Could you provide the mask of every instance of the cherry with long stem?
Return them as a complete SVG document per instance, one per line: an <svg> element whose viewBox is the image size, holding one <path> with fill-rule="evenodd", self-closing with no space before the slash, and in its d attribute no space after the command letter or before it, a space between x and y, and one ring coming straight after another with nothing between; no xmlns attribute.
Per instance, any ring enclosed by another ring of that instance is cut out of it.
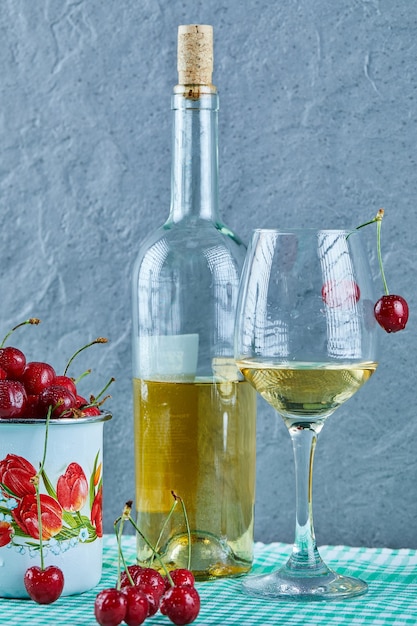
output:
<svg viewBox="0 0 417 626"><path fill-rule="evenodd" d="M66 375L69 368L74 359L83 351L88 348L96 344L101 344L106 343L108 342L107 338L103 337L99 337L80 348L72 355L68 361L64 370L64 375Z"/></svg>
<svg viewBox="0 0 417 626"><path fill-rule="evenodd" d="M36 499L39 537L40 567L36 566L29 567L24 576L24 585L30 597L39 604L49 604L55 602L60 596L63 590L64 584L64 576L62 570L56 566L52 565L45 568L43 538L42 516L40 490L39 487L40 478L43 473L46 459L50 418L55 407L50 406L48 410L46 421L43 454L38 471L33 478Z"/></svg>
<svg viewBox="0 0 417 626"><path fill-rule="evenodd" d="M46 459L47 448L49 429L49 424L53 408L50 406L47 413L45 429L44 447L42 459L40 464L39 469L33 480L35 488L35 492L37 505L37 511L39 534L39 547L40 553L41 569L44 570L43 534L42 522L41 505L40 493L39 484L40 478L43 472Z"/></svg>
<svg viewBox="0 0 417 626"><path fill-rule="evenodd" d="M2 341L0 345L0 348L3 348L5 343L12 333L15 331L19 328L26 325L37 325L40 323L40 319L36 318L30 318L13 327L5 336Z"/></svg>
<svg viewBox="0 0 417 626"><path fill-rule="evenodd" d="M377 252L379 265L384 289L384 295L379 298L374 307L374 315L380 326L388 333L397 332L404 329L407 323L409 315L409 310L407 302L402 296L391 294L389 292L383 265L381 246L381 231L382 221L384 214L384 209L379 209L375 217L371 220L357 227L357 230L363 227L376 222L377 226Z"/></svg>

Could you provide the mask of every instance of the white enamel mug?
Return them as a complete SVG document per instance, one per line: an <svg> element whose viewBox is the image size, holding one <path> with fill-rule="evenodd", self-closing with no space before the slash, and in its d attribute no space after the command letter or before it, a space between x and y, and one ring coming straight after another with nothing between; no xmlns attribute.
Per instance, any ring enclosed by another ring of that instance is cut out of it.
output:
<svg viewBox="0 0 417 626"><path fill-rule="evenodd" d="M102 572L102 479L103 423L111 418L111 414L104 412L97 416L50 420L44 469L39 480L39 486L42 520L42 540L45 566L56 565L63 571L64 578L63 596L85 592L99 583ZM46 419L0 419L0 598L21 598L28 597L23 581L25 572L29 567L40 564L39 531L35 490L32 479L39 469L43 456L46 427Z"/></svg>

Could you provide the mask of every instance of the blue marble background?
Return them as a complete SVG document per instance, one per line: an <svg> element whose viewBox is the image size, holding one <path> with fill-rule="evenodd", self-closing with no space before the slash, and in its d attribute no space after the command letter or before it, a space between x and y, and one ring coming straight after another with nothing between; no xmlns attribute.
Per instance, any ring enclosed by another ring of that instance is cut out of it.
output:
<svg viewBox="0 0 417 626"><path fill-rule="evenodd" d="M134 497L132 428L130 286L131 267L142 238L165 219L169 211L171 130L170 95L176 80L176 35L180 23L210 23L215 31L215 81L220 91L220 188L223 219L247 241L254 226L303 226L352 227L364 222L384 206L383 249L389 289L408 298L412 314L406 331L390 336L381 331L380 368L365 388L326 423L317 448L314 487L316 535L319 543L417 548L417 421L415 405L416 295L415 287L417 174L416 169L417 122L416 55L417 3L404 0L290 0L281 3L268 0L117 0L2 0L0 14L0 335L27 316L41 317L41 326L19 330L14 341L33 360L48 360L61 371L69 355L82 344L102 334L110 339L108 346L96 346L79 357L79 368L94 367L84 391L98 390L111 375L117 378L109 405L115 418L105 426L105 531L110 532L125 500ZM264 402L259 401L256 539L292 542L294 522L294 481L291 446L285 427ZM376 259L374 231L368 233L376 284L382 290Z"/></svg>

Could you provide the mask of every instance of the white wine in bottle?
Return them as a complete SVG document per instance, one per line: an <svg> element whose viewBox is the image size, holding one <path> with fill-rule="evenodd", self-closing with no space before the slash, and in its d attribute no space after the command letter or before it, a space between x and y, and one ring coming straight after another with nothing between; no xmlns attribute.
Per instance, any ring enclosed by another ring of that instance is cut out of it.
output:
<svg viewBox="0 0 417 626"><path fill-rule="evenodd" d="M255 444L256 392L242 377L233 360L234 320L240 274L246 249L239 238L220 221L218 205L217 91L212 82L213 58L212 26L188 25L178 27L178 65L179 79L172 96L173 136L171 209L167 221L143 242L133 271L133 384L137 523L169 569L187 566L190 552L192 571L198 580L241 575L250 569L253 557L253 516L255 492ZM160 564L146 544L138 538L138 562L159 569ZM173 501L172 491L184 501L192 538L189 546L187 527L181 505L176 507L166 523Z"/></svg>

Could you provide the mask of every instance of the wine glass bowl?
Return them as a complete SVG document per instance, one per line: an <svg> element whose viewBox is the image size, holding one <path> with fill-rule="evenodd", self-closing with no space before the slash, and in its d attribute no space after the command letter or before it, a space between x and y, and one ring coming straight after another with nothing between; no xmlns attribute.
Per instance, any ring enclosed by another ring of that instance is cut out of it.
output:
<svg viewBox="0 0 417 626"><path fill-rule="evenodd" d="M376 327L372 305L373 300L371 274L358 231L295 229L285 231L260 229L254 232L247 254L241 282L236 323L235 358L241 372L267 402L281 415L292 439L296 474L296 524L294 549L286 565L273 574L247 578L242 586L248 593L275 598L312 599L337 599L363 594L368 589L365 582L335 573L323 563L316 545L312 513L312 472L314 451L318 435L328 417L342 404L358 391L376 369Z"/></svg>

